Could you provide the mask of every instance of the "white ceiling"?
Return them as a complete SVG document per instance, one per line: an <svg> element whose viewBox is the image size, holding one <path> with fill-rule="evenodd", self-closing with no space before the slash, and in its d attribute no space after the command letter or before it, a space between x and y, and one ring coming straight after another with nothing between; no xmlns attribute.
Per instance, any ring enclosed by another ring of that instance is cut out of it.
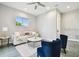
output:
<svg viewBox="0 0 79 59"><path fill-rule="evenodd" d="M31 14L36 16L46 12L52 9L55 9L55 5L58 4L57 9L61 12L63 13L66 12L77 9L79 8L79 2L40 2L45 5L47 6L45 7L38 6L37 10L34 10L35 5L27 5L28 2L2 2L0 3L10 7L18 9ZM45 8L47 7L51 8L49 10ZM70 6L70 8L67 8L67 6Z"/></svg>

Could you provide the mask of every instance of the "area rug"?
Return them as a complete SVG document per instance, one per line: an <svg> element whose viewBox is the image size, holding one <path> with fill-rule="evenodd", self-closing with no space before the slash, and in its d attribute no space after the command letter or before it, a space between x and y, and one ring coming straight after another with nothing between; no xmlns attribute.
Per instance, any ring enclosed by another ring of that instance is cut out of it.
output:
<svg viewBox="0 0 79 59"><path fill-rule="evenodd" d="M21 44L23 45L19 45L15 47L19 53L20 53L22 57L29 57L35 54L37 50L37 48L33 48L31 47L27 44Z"/></svg>

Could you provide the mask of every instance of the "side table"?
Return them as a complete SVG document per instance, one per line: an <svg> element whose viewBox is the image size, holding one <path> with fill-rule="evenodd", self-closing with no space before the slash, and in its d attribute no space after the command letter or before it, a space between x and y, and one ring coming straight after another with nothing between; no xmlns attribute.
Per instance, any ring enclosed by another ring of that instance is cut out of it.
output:
<svg viewBox="0 0 79 59"><path fill-rule="evenodd" d="M3 46L3 40L7 40L7 44L9 47L9 43L10 37L8 36L6 37L0 37L1 42L1 46Z"/></svg>

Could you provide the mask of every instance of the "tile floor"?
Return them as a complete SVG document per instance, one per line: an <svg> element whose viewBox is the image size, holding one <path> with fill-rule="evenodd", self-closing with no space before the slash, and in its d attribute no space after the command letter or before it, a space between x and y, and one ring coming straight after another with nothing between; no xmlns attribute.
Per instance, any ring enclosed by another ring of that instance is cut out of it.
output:
<svg viewBox="0 0 79 59"><path fill-rule="evenodd" d="M67 54L65 55L62 51L61 53L61 57L79 57L79 42L72 41L68 41L67 48ZM11 46L7 47L8 46L0 48L0 57L22 57L22 56L17 50L15 47L16 46ZM34 55L28 56L31 57L36 57L36 53L32 54ZM27 44L30 45L32 43ZM22 49L23 49L23 48L22 47Z"/></svg>

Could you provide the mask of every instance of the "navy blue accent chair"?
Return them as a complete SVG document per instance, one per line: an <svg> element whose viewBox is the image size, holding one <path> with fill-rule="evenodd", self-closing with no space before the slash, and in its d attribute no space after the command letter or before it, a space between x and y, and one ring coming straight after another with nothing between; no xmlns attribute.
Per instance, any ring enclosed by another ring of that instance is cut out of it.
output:
<svg viewBox="0 0 79 59"><path fill-rule="evenodd" d="M68 36L66 35L61 34L60 37L62 44L62 49L63 49L65 54L66 54L66 50L68 38Z"/></svg>
<svg viewBox="0 0 79 59"><path fill-rule="evenodd" d="M52 42L41 41L41 45L42 47L37 48L37 57L40 57L38 56L43 57L60 57L61 47L61 41L62 40L58 39L56 40L55 40Z"/></svg>

